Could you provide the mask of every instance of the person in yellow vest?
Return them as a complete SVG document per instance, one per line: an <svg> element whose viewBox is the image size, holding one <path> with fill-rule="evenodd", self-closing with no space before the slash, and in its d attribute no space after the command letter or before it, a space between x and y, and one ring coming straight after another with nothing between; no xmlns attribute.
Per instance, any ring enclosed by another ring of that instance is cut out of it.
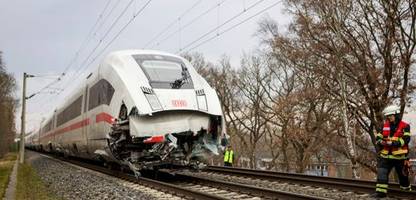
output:
<svg viewBox="0 0 416 200"><path fill-rule="evenodd" d="M390 172L394 167L399 179L400 187L402 190L411 191L411 186L409 180L409 174L405 172L408 171L409 163L408 156L409 150L408 145L410 141L410 125L407 123L401 120L400 107L396 105L389 105L383 111L383 115L385 116L386 120L383 127L382 132L377 133L376 139L376 143L381 150L378 152L377 175L376 193L370 196L377 198L383 198L387 196L388 184Z"/></svg>
<svg viewBox="0 0 416 200"><path fill-rule="evenodd" d="M234 159L234 153L231 146L229 144L226 149L224 153L224 166L231 167L232 167Z"/></svg>

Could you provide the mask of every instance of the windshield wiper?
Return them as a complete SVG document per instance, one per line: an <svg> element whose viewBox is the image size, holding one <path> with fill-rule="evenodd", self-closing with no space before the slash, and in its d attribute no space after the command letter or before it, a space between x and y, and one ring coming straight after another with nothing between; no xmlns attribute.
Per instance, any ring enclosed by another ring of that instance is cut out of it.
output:
<svg viewBox="0 0 416 200"><path fill-rule="evenodd" d="M190 77L188 72L186 68L182 66L182 71L181 73L182 77L178 79L175 80L171 83L170 84L173 90L174 89L179 89L184 85L186 80Z"/></svg>

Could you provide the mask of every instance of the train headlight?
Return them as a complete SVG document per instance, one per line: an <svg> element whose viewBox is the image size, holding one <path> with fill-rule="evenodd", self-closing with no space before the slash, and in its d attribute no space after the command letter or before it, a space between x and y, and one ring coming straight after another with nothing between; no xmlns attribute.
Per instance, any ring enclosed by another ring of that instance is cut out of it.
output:
<svg viewBox="0 0 416 200"><path fill-rule="evenodd" d="M198 105L198 109L201 110L207 111L208 109L206 97L205 93L203 89L199 90L194 91L196 92L196 96Z"/></svg>
<svg viewBox="0 0 416 200"><path fill-rule="evenodd" d="M141 87L141 88L147 99L153 111L154 110L161 110L163 109L156 95L152 89L150 88L145 87Z"/></svg>

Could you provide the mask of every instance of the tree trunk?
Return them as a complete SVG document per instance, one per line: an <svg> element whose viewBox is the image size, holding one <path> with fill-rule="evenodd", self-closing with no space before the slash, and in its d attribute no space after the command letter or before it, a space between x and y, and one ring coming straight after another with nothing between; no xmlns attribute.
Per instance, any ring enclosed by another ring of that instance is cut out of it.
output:
<svg viewBox="0 0 416 200"><path fill-rule="evenodd" d="M352 178L356 179L359 178L358 171L358 164L356 161L356 154L353 142L352 136L350 130L348 117L347 112L347 105L348 107L347 100L347 89L346 82L345 82L342 70L341 70L339 83L341 87L342 106L341 111L342 109L341 116L342 114L343 127L343 131L346 137L347 144L346 148L352 165Z"/></svg>

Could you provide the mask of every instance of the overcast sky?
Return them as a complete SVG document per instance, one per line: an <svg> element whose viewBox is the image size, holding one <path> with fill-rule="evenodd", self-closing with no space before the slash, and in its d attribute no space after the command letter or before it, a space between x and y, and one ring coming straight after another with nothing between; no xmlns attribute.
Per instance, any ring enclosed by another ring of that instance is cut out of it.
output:
<svg viewBox="0 0 416 200"><path fill-rule="evenodd" d="M43 76L48 75L59 75L71 63L82 44L86 44L62 80L52 87L57 88L69 88L77 84L72 74L76 71L89 67L84 73L95 68L107 53L114 50L152 48L176 54L180 48L186 48L188 44L196 40L211 30L215 30L201 41L218 34L249 17L278 2L277 0L153 0L145 8L127 27L113 43L104 50L104 48L133 16L139 10L143 7L148 0L91 0L87 1L79 0L46 0L38 1L16 0L10 1L0 0L0 50L6 63L7 70L15 76L18 84L17 96L21 98L22 73L27 72L31 74ZM207 43L192 50L200 52L210 61L215 62L224 54L229 55L236 68L243 52L254 51L258 46L258 40L254 35L260 18L269 17L275 19L284 30L291 18L284 11L283 3L277 5ZM39 94L27 101L27 132L36 129L43 117L53 110L57 103L63 98L62 94L57 96L56 91L46 90L54 94ZM53 77L40 77L29 79L27 96L37 91L50 82L54 81ZM215 28L243 11L247 10L233 20L217 29ZM17 112L17 129L20 130L20 107ZM114 23L128 4L133 1L118 21ZM88 60L87 57L96 46L97 49ZM104 36L114 22L113 28ZM83 43L87 37L87 43Z"/></svg>

